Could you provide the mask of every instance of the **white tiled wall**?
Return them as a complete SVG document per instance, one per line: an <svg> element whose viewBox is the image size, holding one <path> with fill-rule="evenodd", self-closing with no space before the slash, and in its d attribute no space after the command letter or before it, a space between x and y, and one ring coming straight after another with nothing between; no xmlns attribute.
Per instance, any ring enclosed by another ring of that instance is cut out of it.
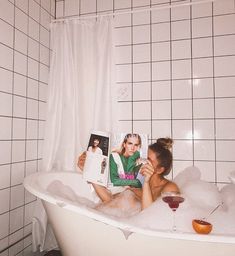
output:
<svg viewBox="0 0 235 256"><path fill-rule="evenodd" d="M174 156L173 177L185 167L194 164L201 169L203 178L211 182L215 182L220 186L229 181L227 177L229 172L235 169L235 156L234 152L235 144L235 71L235 0L220 0L213 3L206 3L189 7L173 8L130 14L116 15L115 24L116 83L119 88L120 124L120 130L148 133L151 141L163 136L171 136L175 142L173 150ZM140 7L153 7L163 4L170 4L170 0L57 0L57 18L64 16L94 14L107 11L126 11Z"/></svg>
<svg viewBox="0 0 235 256"><path fill-rule="evenodd" d="M49 65L50 46L49 43L49 23L51 19L55 17L55 0L1 0L0 3L0 251L17 241L21 240L8 250L4 251L1 255L13 256L16 255L31 255L31 236L22 240L22 238L31 232L31 221L29 217L32 215L35 202L35 198L24 190L22 182L25 176L30 173L37 171L41 162L40 146L43 139L43 128L45 120L43 113L45 109L47 90L47 84Z"/></svg>

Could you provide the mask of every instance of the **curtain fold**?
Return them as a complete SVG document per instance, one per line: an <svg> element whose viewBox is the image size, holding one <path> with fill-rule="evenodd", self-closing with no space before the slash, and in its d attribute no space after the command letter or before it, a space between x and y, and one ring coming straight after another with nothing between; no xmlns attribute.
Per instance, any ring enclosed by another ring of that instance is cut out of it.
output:
<svg viewBox="0 0 235 256"><path fill-rule="evenodd" d="M43 149L43 157L41 171L76 171L76 161L77 157L82 151L86 150L90 132L92 129L105 131L114 132L117 127L117 105L114 81L113 38L113 17L103 17L96 20L70 20L51 24L51 45L52 51L50 67L48 100L47 103L47 115L45 127L45 133ZM44 246L47 221L45 212L39 202L36 212L38 213L34 219L33 232L33 249L39 246L41 251L47 249ZM51 249L51 245L47 246Z"/></svg>

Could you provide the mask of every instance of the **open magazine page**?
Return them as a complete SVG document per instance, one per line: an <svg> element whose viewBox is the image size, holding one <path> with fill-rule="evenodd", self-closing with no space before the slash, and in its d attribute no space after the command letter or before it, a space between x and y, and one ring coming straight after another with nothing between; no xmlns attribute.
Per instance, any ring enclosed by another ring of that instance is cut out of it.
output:
<svg viewBox="0 0 235 256"><path fill-rule="evenodd" d="M86 159L83 172L83 178L88 181L91 182L102 185L103 186L107 186L109 173L109 152L110 138L110 134L106 132L94 131L93 131L90 136L86 154Z"/></svg>
<svg viewBox="0 0 235 256"><path fill-rule="evenodd" d="M140 187L144 181L144 177L138 172L142 164L142 162L146 161L147 157L148 145L148 138L147 134L122 133L118 134L113 134L111 144L110 169L109 175L110 174L108 186L110 188L118 186L129 186ZM138 149L132 144L133 142L139 145ZM129 151L129 158L128 155L128 149ZM125 160L123 157L125 154ZM135 180L138 179L139 181Z"/></svg>

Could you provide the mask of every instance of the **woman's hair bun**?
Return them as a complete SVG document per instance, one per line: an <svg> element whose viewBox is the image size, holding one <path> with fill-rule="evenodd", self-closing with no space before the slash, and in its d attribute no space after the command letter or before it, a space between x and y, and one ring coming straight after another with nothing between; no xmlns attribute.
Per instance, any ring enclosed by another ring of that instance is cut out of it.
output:
<svg viewBox="0 0 235 256"><path fill-rule="evenodd" d="M167 137L168 138L161 138L157 139L157 142L156 143L164 148L169 150L171 149L173 144L173 140L171 138Z"/></svg>

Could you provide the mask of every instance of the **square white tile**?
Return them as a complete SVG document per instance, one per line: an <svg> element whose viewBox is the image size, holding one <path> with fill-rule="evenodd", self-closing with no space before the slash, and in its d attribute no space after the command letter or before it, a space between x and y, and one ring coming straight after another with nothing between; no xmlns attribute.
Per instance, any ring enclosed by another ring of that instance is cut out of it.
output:
<svg viewBox="0 0 235 256"><path fill-rule="evenodd" d="M190 40L178 40L176 41L172 41L172 59L184 59L191 58L191 44Z"/></svg>
<svg viewBox="0 0 235 256"><path fill-rule="evenodd" d="M26 143L26 160L33 160L38 158L38 148L37 141L33 140L28 140Z"/></svg>
<svg viewBox="0 0 235 256"><path fill-rule="evenodd" d="M213 140L215 137L215 127L214 120L194 120L193 122L194 130L193 128L194 134L194 139L209 139Z"/></svg>
<svg viewBox="0 0 235 256"><path fill-rule="evenodd" d="M29 1L29 16L38 22L40 21L40 8L39 4L34 1Z"/></svg>
<svg viewBox="0 0 235 256"><path fill-rule="evenodd" d="M132 21L132 17L131 14L124 14L127 10L125 9L123 10L118 10L117 12L119 13L124 12L123 14L115 15L114 20L114 25L116 28L119 27L127 26L131 26Z"/></svg>
<svg viewBox="0 0 235 256"><path fill-rule="evenodd" d="M203 17L212 16L212 3L208 2L210 3L206 3L194 5L192 7L192 17L194 18L198 18Z"/></svg>
<svg viewBox="0 0 235 256"><path fill-rule="evenodd" d="M32 220L34 210L35 206L35 204L37 203L34 202L30 203L25 206L25 212L24 221L25 225L30 224Z"/></svg>
<svg viewBox="0 0 235 256"><path fill-rule="evenodd" d="M10 204L11 202L10 207L12 209L14 209L20 206L24 205L24 189L23 185L16 185L18 186L11 187L11 199Z"/></svg>
<svg viewBox="0 0 235 256"><path fill-rule="evenodd" d="M25 141L13 141L12 144L12 161L15 162L25 161Z"/></svg>
<svg viewBox="0 0 235 256"><path fill-rule="evenodd" d="M12 95L0 92L0 115L7 116L11 116L12 114Z"/></svg>
<svg viewBox="0 0 235 256"><path fill-rule="evenodd" d="M170 81L158 81L156 82L152 82L152 100L156 100L171 99L171 85Z"/></svg>
<svg viewBox="0 0 235 256"><path fill-rule="evenodd" d="M226 35L224 36L214 37L214 48L215 56L226 55L231 55L235 54L235 35Z"/></svg>
<svg viewBox="0 0 235 256"><path fill-rule="evenodd" d="M12 70L13 68L13 50L1 44L0 45L0 57L1 55L0 62L0 67L5 68L9 70Z"/></svg>
<svg viewBox="0 0 235 256"><path fill-rule="evenodd" d="M14 71L22 75L26 76L27 72L27 57L24 55L20 53L16 52L14 52Z"/></svg>
<svg viewBox="0 0 235 256"><path fill-rule="evenodd" d="M190 38L190 20L185 20L181 21L175 21L171 23L171 35L173 40L186 39Z"/></svg>
<svg viewBox="0 0 235 256"><path fill-rule="evenodd" d="M213 58L203 58L199 59L193 59L193 78L208 77L213 77Z"/></svg>
<svg viewBox="0 0 235 256"><path fill-rule="evenodd" d="M150 63L143 63L138 64L134 64L133 67L133 80L134 82L145 81L150 81L151 79L151 73L150 71L151 67Z"/></svg>
<svg viewBox="0 0 235 256"><path fill-rule="evenodd" d="M160 42L158 43L153 43L152 46L152 60L155 61L170 60L170 42Z"/></svg>
<svg viewBox="0 0 235 256"><path fill-rule="evenodd" d="M23 227L24 223L23 225L23 214L24 210L23 207L21 207L11 211L10 214L10 232L12 233L19 229Z"/></svg>
<svg viewBox="0 0 235 256"><path fill-rule="evenodd" d="M170 9L168 8L164 8L166 9L158 10L153 10L151 15L152 23L168 22L170 22Z"/></svg>
<svg viewBox="0 0 235 256"><path fill-rule="evenodd" d="M171 20L173 21L186 19L190 19L190 6L182 6L179 8L172 8L171 11Z"/></svg>
<svg viewBox="0 0 235 256"><path fill-rule="evenodd" d="M191 99L192 95L192 91L191 80L186 79L184 80L173 80L172 83L172 99Z"/></svg>
<svg viewBox="0 0 235 256"><path fill-rule="evenodd" d="M169 80L171 78L170 67L170 61L165 61L161 62L156 62L152 63L152 80Z"/></svg>
<svg viewBox="0 0 235 256"><path fill-rule="evenodd" d="M24 54L27 54L27 36L23 33L20 31L16 29L15 30L15 48L18 52L19 51Z"/></svg>
<svg viewBox="0 0 235 256"><path fill-rule="evenodd" d="M0 214L4 213L5 212L9 211L9 204L10 194L10 190L9 188L5 188L7 189L0 190L0 202L1 200L0 209Z"/></svg>
<svg viewBox="0 0 235 256"><path fill-rule="evenodd" d="M8 47L13 47L13 33L14 31L13 27L2 20L0 20L0 42L4 44L10 46Z"/></svg>
<svg viewBox="0 0 235 256"><path fill-rule="evenodd" d="M235 62L235 56L227 56L225 57L215 57L214 61L215 69L215 76L234 76L235 74L235 68L234 70Z"/></svg>
<svg viewBox="0 0 235 256"><path fill-rule="evenodd" d="M152 42L155 42L166 41L170 40L170 23L160 23L158 24L153 24L152 27L152 35L151 39L152 37Z"/></svg>
<svg viewBox="0 0 235 256"><path fill-rule="evenodd" d="M133 99L134 101L139 100L150 100L151 98L151 84L148 82L143 82L139 83L134 83L133 86Z"/></svg>
<svg viewBox="0 0 235 256"><path fill-rule="evenodd" d="M143 25L150 24L150 11L145 11L143 12L139 12L133 13L133 25Z"/></svg>
<svg viewBox="0 0 235 256"><path fill-rule="evenodd" d="M7 0L2 0L1 3L0 13L0 17L1 19L6 21L7 22L12 25L14 25L14 5Z"/></svg>
<svg viewBox="0 0 235 256"><path fill-rule="evenodd" d="M192 121L190 120L172 120L172 131L173 139L192 139Z"/></svg>
<svg viewBox="0 0 235 256"><path fill-rule="evenodd" d="M133 60L135 63L138 62L150 62L151 57L150 56L150 44L143 44L139 45L134 45L133 48Z"/></svg>
<svg viewBox="0 0 235 256"><path fill-rule="evenodd" d="M26 96L26 85L27 81L26 77L20 74L14 73L14 94L20 95L22 96Z"/></svg>
<svg viewBox="0 0 235 256"><path fill-rule="evenodd" d="M217 77L219 78L215 78L215 96L218 97L235 97L235 77Z"/></svg>
<svg viewBox="0 0 235 256"><path fill-rule="evenodd" d="M25 167L25 163L14 163L13 165L12 163L11 176L11 185L13 186L18 185L23 183L24 177Z"/></svg>
<svg viewBox="0 0 235 256"><path fill-rule="evenodd" d="M234 113L235 105L235 100L234 98L230 98L226 99L227 98L223 99L215 99L215 117L218 118L235 118L235 111Z"/></svg>
<svg viewBox="0 0 235 256"><path fill-rule="evenodd" d="M212 99L194 99L193 102L193 117L196 118L214 118L214 100Z"/></svg>
<svg viewBox="0 0 235 256"><path fill-rule="evenodd" d="M156 140L156 139L164 137L172 137L171 122L171 120L153 120L152 123L152 139Z"/></svg>
<svg viewBox="0 0 235 256"><path fill-rule="evenodd" d="M171 119L171 101L167 100L163 100L165 101L153 101L152 104L152 119Z"/></svg>
<svg viewBox="0 0 235 256"><path fill-rule="evenodd" d="M234 153L235 141L216 141L216 157L217 161L234 161Z"/></svg>
<svg viewBox="0 0 235 256"><path fill-rule="evenodd" d="M114 34L114 39L115 45L122 45L131 44L131 28L129 27L124 27L122 28L116 28Z"/></svg>
<svg viewBox="0 0 235 256"><path fill-rule="evenodd" d="M9 117L0 117L0 128L1 126L0 133L0 140L10 140L11 138L11 118Z"/></svg>
<svg viewBox="0 0 235 256"><path fill-rule="evenodd" d="M117 100L120 101L131 101L132 99L132 83L119 83L121 84L117 84Z"/></svg>
<svg viewBox="0 0 235 256"><path fill-rule="evenodd" d="M47 101L48 97L48 85L43 83L39 83L39 100L46 101Z"/></svg>
<svg viewBox="0 0 235 256"><path fill-rule="evenodd" d="M42 64L40 64L39 76L39 80L44 83L48 83L49 73L49 67ZM36 78L37 73L35 72L34 73ZM35 66L36 68L36 64L35 62Z"/></svg>
<svg viewBox="0 0 235 256"><path fill-rule="evenodd" d="M0 189L6 188L10 186L10 165L1 165L0 168Z"/></svg>
<svg viewBox="0 0 235 256"><path fill-rule="evenodd" d="M133 105L133 120L147 120L145 119L149 120L151 117L150 112L151 114L151 102L149 101L147 102L134 102Z"/></svg>
<svg viewBox="0 0 235 256"><path fill-rule="evenodd" d="M203 98L214 97L214 91L213 78L194 78L193 81L193 98Z"/></svg>
<svg viewBox="0 0 235 256"><path fill-rule="evenodd" d="M39 59L39 43L37 41L30 38L28 40L28 55L32 58L38 61Z"/></svg>
<svg viewBox="0 0 235 256"><path fill-rule="evenodd" d="M39 78L39 63L36 61L30 58L28 58L28 76L31 78L38 80ZM41 76L41 73L40 74Z"/></svg>
<svg viewBox="0 0 235 256"><path fill-rule="evenodd" d="M114 0L114 7L115 9L130 8L131 6L131 0Z"/></svg>
<svg viewBox="0 0 235 256"><path fill-rule="evenodd" d="M17 118L13 118L13 128L12 126L13 131L12 138L14 139L18 139L25 140L26 136L26 121L25 119Z"/></svg>
<svg viewBox="0 0 235 256"><path fill-rule="evenodd" d="M85 1L81 1L81 5L80 6L81 10L80 10L82 14L85 13L97 12L96 11L96 0L87 0Z"/></svg>
<svg viewBox="0 0 235 256"><path fill-rule="evenodd" d="M2 239L7 236L9 235L9 213L5 213L5 214L0 215L0 227L1 225L0 234L0 239Z"/></svg>
<svg viewBox="0 0 235 256"><path fill-rule="evenodd" d="M12 76L12 72L4 69L0 68L0 91L5 92L13 93L12 92L12 84L13 86L12 80L13 80Z"/></svg>
<svg viewBox="0 0 235 256"><path fill-rule="evenodd" d="M17 96L13 96L13 101L14 99L13 106L13 116L16 117L20 117L25 118L26 116L26 98Z"/></svg>
<svg viewBox="0 0 235 256"><path fill-rule="evenodd" d="M235 13L228 15L222 15L214 16L214 35L218 35L233 34L235 31L235 29L233 25L235 21Z"/></svg>
<svg viewBox="0 0 235 256"><path fill-rule="evenodd" d="M38 135L38 121L34 120L27 120L27 139L37 139Z"/></svg>
<svg viewBox="0 0 235 256"><path fill-rule="evenodd" d="M193 39L192 42L192 48L193 58L205 57L209 57L213 56L212 41L212 37L208 37L210 38L201 38Z"/></svg>
<svg viewBox="0 0 235 256"><path fill-rule="evenodd" d="M40 62L42 62L44 64L49 66L50 62L50 54L49 49L42 45L40 45Z"/></svg>
<svg viewBox="0 0 235 256"><path fill-rule="evenodd" d="M118 47L115 47L115 63L118 64L131 63L132 61L132 50L131 46L122 46Z"/></svg>
<svg viewBox="0 0 235 256"><path fill-rule="evenodd" d="M134 26L133 29L133 42L134 44L141 43L149 43L150 41L150 29L151 31L150 25L141 25L139 26Z"/></svg>
<svg viewBox="0 0 235 256"><path fill-rule="evenodd" d="M105 0L98 0L97 3L97 10L98 12L103 11L112 11L113 9L113 1Z"/></svg>
<svg viewBox="0 0 235 256"><path fill-rule="evenodd" d="M50 34L48 30L41 26L40 27L40 43L42 44L48 48L50 47Z"/></svg>
<svg viewBox="0 0 235 256"><path fill-rule="evenodd" d="M230 140L235 139L235 120L233 119L216 119L216 138L219 139Z"/></svg>
<svg viewBox="0 0 235 256"><path fill-rule="evenodd" d="M190 79L191 77L191 60L174 60L176 61L172 61L172 78L175 79Z"/></svg>
<svg viewBox="0 0 235 256"><path fill-rule="evenodd" d="M28 23L28 17L24 12L17 8L15 10L15 27L21 31L25 34L29 33L28 32L27 30L28 26L27 27Z"/></svg>
<svg viewBox="0 0 235 256"><path fill-rule="evenodd" d="M38 90L39 84L38 86L38 81L37 81L33 79L28 78L27 94L27 95L29 98L38 99Z"/></svg>
<svg viewBox="0 0 235 256"><path fill-rule="evenodd" d="M133 131L134 133L147 134L148 136L149 138L151 134L151 122L149 121L135 121L134 119L133 124Z"/></svg>
<svg viewBox="0 0 235 256"><path fill-rule="evenodd" d="M192 34L193 38L201 37L205 36L204 37L212 36L212 18L210 17L206 18L204 18L194 19L192 21Z"/></svg>
<svg viewBox="0 0 235 256"><path fill-rule="evenodd" d="M179 160L191 160L193 159L192 142L193 141L187 140L175 140L174 143L173 149L173 153L174 159Z"/></svg>
<svg viewBox="0 0 235 256"><path fill-rule="evenodd" d="M172 103L172 118L175 119L191 119L192 117L192 104L191 100L173 100Z"/></svg>

